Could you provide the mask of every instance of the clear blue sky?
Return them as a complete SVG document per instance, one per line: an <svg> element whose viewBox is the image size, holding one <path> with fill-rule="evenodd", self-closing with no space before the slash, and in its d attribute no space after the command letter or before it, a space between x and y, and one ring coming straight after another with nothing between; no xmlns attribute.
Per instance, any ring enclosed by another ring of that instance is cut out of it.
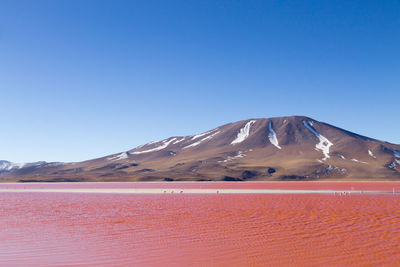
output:
<svg viewBox="0 0 400 267"><path fill-rule="evenodd" d="M256 117L272 117L290 115L305 115L361 134L400 144L400 1L319 1L149 1L81 1L1 0L0 5L0 158L16 162L44 160L49 161L79 161L127 150L141 144L175 135L188 135L201 132L225 123Z"/></svg>

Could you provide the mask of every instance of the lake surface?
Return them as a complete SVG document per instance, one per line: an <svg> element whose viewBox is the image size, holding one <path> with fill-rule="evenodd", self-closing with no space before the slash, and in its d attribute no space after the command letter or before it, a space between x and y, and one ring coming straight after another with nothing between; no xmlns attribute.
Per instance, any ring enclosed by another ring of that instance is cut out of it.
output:
<svg viewBox="0 0 400 267"><path fill-rule="evenodd" d="M0 184L0 189L69 188L185 188L289 189L383 190L388 191L395 189L395 194L245 194L132 194L102 193L0 192L0 266L189 266L255 266L300 265L306 266L347 265L361 266L396 265L400 262L400 202L400 183L297 183L130 183L28 184Z"/></svg>

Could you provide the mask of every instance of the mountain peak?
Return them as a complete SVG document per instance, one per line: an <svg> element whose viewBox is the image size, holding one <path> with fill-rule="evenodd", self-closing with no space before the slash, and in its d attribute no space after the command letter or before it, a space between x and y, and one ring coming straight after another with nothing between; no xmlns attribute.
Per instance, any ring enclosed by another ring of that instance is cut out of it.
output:
<svg viewBox="0 0 400 267"><path fill-rule="evenodd" d="M151 142L128 151L89 161L58 165L45 164L31 169L23 167L0 174L5 179L17 179L21 177L40 177L40 179L75 179L93 181L140 181L161 180L165 179L172 180L285 180L299 179L304 180L337 179L400 179L400 146L365 137L305 116L288 116L269 118L253 118L223 125L202 133L189 136L176 136L159 141Z"/></svg>

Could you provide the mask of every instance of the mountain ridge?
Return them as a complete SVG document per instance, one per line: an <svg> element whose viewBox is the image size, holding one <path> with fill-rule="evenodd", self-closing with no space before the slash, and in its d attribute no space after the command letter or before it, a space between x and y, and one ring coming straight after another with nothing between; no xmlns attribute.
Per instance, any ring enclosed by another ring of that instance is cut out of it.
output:
<svg viewBox="0 0 400 267"><path fill-rule="evenodd" d="M95 159L72 163L46 163L33 167L22 168L0 173L0 181L74 181L131 181L188 180L192 181L211 180L247 181L252 180L353 180L393 180L400 179L400 146L368 137L304 116L287 116L268 118L253 118L225 124L200 134L188 136L173 136L160 141L151 142L126 151Z"/></svg>

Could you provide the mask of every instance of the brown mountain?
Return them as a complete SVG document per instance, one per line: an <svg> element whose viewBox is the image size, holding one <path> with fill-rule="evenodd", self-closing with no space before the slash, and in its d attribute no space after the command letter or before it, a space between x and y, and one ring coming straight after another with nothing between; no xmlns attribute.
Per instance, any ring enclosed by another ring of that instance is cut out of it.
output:
<svg viewBox="0 0 400 267"><path fill-rule="evenodd" d="M88 161L73 163L47 163L14 169L0 173L0 180L5 181L129 181L186 180L190 181L211 180L244 180L248 181L267 180L400 180L400 146L359 135L307 117L293 116L265 119L253 119L227 124L195 136L178 136L140 146L128 151Z"/></svg>

